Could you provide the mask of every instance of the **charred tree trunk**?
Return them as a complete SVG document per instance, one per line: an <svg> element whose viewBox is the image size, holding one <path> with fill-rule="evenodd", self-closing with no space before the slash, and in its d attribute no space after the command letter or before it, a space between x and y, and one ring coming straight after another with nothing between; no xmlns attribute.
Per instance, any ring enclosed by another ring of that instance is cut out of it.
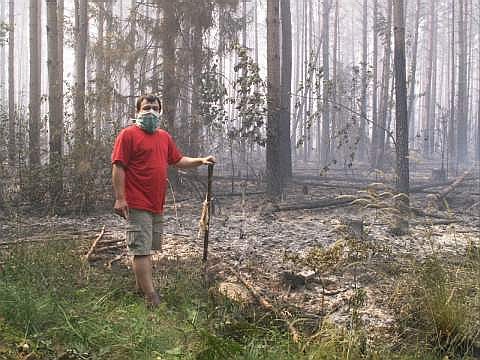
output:
<svg viewBox="0 0 480 360"><path fill-rule="evenodd" d="M291 93L292 69L292 40L291 19L290 0L280 0L281 4L281 28L282 32L281 41L282 50L281 61L281 103L280 126L280 163L282 167L282 179L287 180L292 177L292 160L290 136Z"/></svg>
<svg viewBox="0 0 480 360"><path fill-rule="evenodd" d="M162 38L163 62L163 101L164 115L167 122L169 132L174 136L175 132L175 124L178 88L176 84L176 41L178 30L178 25L175 10L175 4L166 0L163 4Z"/></svg>
<svg viewBox="0 0 480 360"><path fill-rule="evenodd" d="M58 121L63 127L64 119L64 73L63 75L64 67L64 19L64 0L57 0L57 16L58 48L58 91L59 95L57 107L58 115L57 114Z"/></svg>
<svg viewBox="0 0 480 360"><path fill-rule="evenodd" d="M340 21L339 12L339 0L335 0L334 28L333 41L333 50L332 73L332 98L334 102L340 102L337 98L338 85L339 83L337 77L338 72L339 44L339 19ZM338 116L339 112L334 105L332 108L331 117L332 128L339 127L338 122L340 117ZM365 147L364 151L365 157L367 152L366 148L368 139L365 137ZM365 126L364 128L365 136L367 136ZM331 148L336 148L333 144Z"/></svg>
<svg viewBox="0 0 480 360"><path fill-rule="evenodd" d="M6 67L7 63L6 58L6 45L0 47L0 95L2 99L7 99L6 92L7 85L6 84ZM6 1L0 1L0 22L6 23Z"/></svg>
<svg viewBox="0 0 480 360"><path fill-rule="evenodd" d="M87 125L85 107L86 75L86 60L88 28L87 0L75 0L75 30L76 36L75 59L76 73L74 102L75 148L75 152L79 159L84 158L85 145L87 140Z"/></svg>
<svg viewBox="0 0 480 360"><path fill-rule="evenodd" d="M433 103L433 92L434 58L435 24L435 10L436 12L435 4L436 0L432 0L431 3L430 15L429 52L427 63L427 69L426 73L427 81L425 92L425 117L423 123L423 156L429 158L433 152L432 144L434 135L433 127L434 129L434 111L435 111Z"/></svg>
<svg viewBox="0 0 480 360"><path fill-rule="evenodd" d="M459 0L459 9L458 18L459 16L458 29L459 54L458 61L458 87L456 113L457 113L456 120L458 125L457 130L457 159L456 157L457 164L462 165L467 161L467 151L468 147L467 134L468 136L467 127L467 77L467 55L466 32L466 27L465 0Z"/></svg>
<svg viewBox="0 0 480 360"><path fill-rule="evenodd" d="M98 34L96 46L95 90L96 95L95 104L95 137L98 141L101 137L103 126L103 106L105 102L104 95L105 70L104 61L104 36L105 14L105 4L99 1L98 6L97 27Z"/></svg>
<svg viewBox="0 0 480 360"><path fill-rule="evenodd" d="M203 63L202 59L203 45L203 29L199 19L204 18L209 15L198 16L198 14L192 19L193 29L193 41L192 45L193 65L193 83L192 96L191 119L192 122L191 127L191 139L190 141L191 145L190 149L192 156L198 156L200 148L200 130L201 122L199 116L199 107L200 101L199 94L199 90L201 86L201 75ZM209 11L206 9L201 9L204 11ZM245 152L245 149L241 150Z"/></svg>
<svg viewBox="0 0 480 360"><path fill-rule="evenodd" d="M366 145L367 147L366 128L367 106L367 89L368 85L367 80L367 68L368 46L367 36L368 32L368 0L363 0L363 19L362 40L362 44L361 85L361 113L359 137L359 157L362 161L366 159Z"/></svg>
<svg viewBox="0 0 480 360"><path fill-rule="evenodd" d="M40 5L37 0L30 0L30 73L30 88L29 135L29 165L31 170L40 165L40 131L41 115L40 111L41 101L41 10Z"/></svg>
<svg viewBox="0 0 480 360"><path fill-rule="evenodd" d="M387 20L385 32L385 47L383 63L381 98L379 130L377 153L375 164L375 168L382 168L383 166L385 149L385 141L387 134L387 119L389 108L389 94L391 70L391 38L392 16L392 10L393 0L388 0L387 11Z"/></svg>
<svg viewBox="0 0 480 360"><path fill-rule="evenodd" d="M406 72L405 49L405 33L403 0L394 0L394 42L395 40L394 53L396 106L396 170L398 179L397 182L397 191L405 195L401 198L400 209L402 214L397 221L397 232L404 233L408 230L408 212L403 210L407 210L409 206L409 168L408 129L407 104Z"/></svg>
<svg viewBox="0 0 480 360"><path fill-rule="evenodd" d="M49 156L50 178L50 200L54 208L58 203L63 193L63 154L63 124L59 116L58 101L60 95L59 73L58 69L59 59L58 51L59 47L58 40L58 25L57 4L57 0L47 0L47 21L48 71L49 95L48 94L49 116Z"/></svg>
<svg viewBox="0 0 480 360"><path fill-rule="evenodd" d="M130 17L130 32L128 38L130 49L130 55L127 67L128 74L129 94L129 112L133 115L135 111L135 79L136 74L135 71L137 59L136 50L136 37L137 28L136 30L137 22L137 4L136 0L131 0Z"/></svg>
<svg viewBox="0 0 480 360"><path fill-rule="evenodd" d="M329 41L330 33L329 28L330 0L324 0L323 3L322 17L323 27L322 31L323 35L323 41L322 54L323 58L322 62L323 66L323 89L322 122L322 133L321 154L320 161L322 166L326 166L330 157L331 126L330 121L330 83L329 60Z"/></svg>
<svg viewBox="0 0 480 360"><path fill-rule="evenodd" d="M418 44L419 34L420 12L420 0L417 0L416 6L415 17L415 21L414 38L412 48L412 57L410 67L410 82L409 87L408 110L409 134L409 140L412 145L414 145L415 139L415 98L416 100L415 91L416 82L417 64Z"/></svg>
<svg viewBox="0 0 480 360"><path fill-rule="evenodd" d="M477 99L478 101L477 108L477 138L476 147L477 161L480 162L480 73L477 73L478 79L478 95ZM480 45L478 48L478 59L477 71L480 71ZM479 27L478 30L478 34L480 34L480 20L478 23Z"/></svg>
<svg viewBox="0 0 480 360"><path fill-rule="evenodd" d="M15 65L14 51L15 47L15 38L14 34L15 26L14 11L15 9L13 0L9 0L9 19L8 42L8 159L10 165L14 165L17 151L16 146L16 134L15 89L14 69Z"/></svg>
<svg viewBox="0 0 480 360"><path fill-rule="evenodd" d="M452 18L451 41L451 77L450 82L451 86L450 95L450 113L448 127L448 164L453 165L457 153L456 146L456 135L455 112L456 76L456 60L455 33L455 1L457 0L452 0ZM447 170L448 172L448 165Z"/></svg>
<svg viewBox="0 0 480 360"><path fill-rule="evenodd" d="M278 0L267 0L267 79L268 83L267 124L266 166L267 182L267 192L271 199L275 199L281 194L283 181L282 176L280 160L280 102L281 98L280 93L280 59L279 6Z"/></svg>
<svg viewBox="0 0 480 360"><path fill-rule="evenodd" d="M377 155L377 151L379 138L378 117L378 96L377 98L378 90L378 0L374 0L373 19L373 72L372 95L372 135L370 151L370 162L372 167L376 167Z"/></svg>

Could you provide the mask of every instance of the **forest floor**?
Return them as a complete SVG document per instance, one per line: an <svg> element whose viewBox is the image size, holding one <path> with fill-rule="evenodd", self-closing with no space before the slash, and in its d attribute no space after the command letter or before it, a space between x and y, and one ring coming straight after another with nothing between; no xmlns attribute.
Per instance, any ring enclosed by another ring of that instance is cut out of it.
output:
<svg viewBox="0 0 480 360"><path fill-rule="evenodd" d="M325 337L324 329L331 326L342 331L360 333L365 344L389 344L389 349L400 349L408 341L415 348L427 347L453 358L480 358L480 193L478 176L475 169L440 200L434 197L450 186L452 182L432 182L427 172L418 171L412 185L410 227L408 235L396 235L391 231L396 216L393 195L389 187L381 184L390 180L379 174L330 174L322 180L305 170L295 177L280 203L273 205L269 203L255 180L236 181L233 193L229 178L217 177L214 181L214 212L210 225L209 259L206 269L209 294L228 298L242 306L250 304L271 313L287 325L285 329L295 341L298 334L304 351L306 345ZM18 242L33 244L54 240L73 240L77 243L76 254L86 254L96 238L104 231L90 258L90 265L121 277L128 285L133 285L129 269L124 241L123 220L113 214L100 212L94 216L78 217L10 217L1 223L0 251L12 252ZM201 266L203 234L198 238L199 222L203 200L204 180L186 176L185 183L192 190L176 194L175 203L170 193L165 215L163 252L155 257L155 280L158 288L168 292L172 279L164 273L178 266ZM454 314L464 311L463 317Z"/></svg>

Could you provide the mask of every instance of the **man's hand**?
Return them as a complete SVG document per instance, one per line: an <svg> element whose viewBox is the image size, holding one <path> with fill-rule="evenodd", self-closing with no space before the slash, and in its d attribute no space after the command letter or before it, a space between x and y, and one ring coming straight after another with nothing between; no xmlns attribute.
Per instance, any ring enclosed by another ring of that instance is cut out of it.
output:
<svg viewBox="0 0 480 360"><path fill-rule="evenodd" d="M216 163L216 161L215 157L211 156L207 156L209 157L202 158L202 164L205 165L212 165Z"/></svg>
<svg viewBox="0 0 480 360"><path fill-rule="evenodd" d="M125 219L129 218L128 217L128 211L129 213L128 205L126 201L127 200L116 200L115 202L114 209L115 213Z"/></svg>

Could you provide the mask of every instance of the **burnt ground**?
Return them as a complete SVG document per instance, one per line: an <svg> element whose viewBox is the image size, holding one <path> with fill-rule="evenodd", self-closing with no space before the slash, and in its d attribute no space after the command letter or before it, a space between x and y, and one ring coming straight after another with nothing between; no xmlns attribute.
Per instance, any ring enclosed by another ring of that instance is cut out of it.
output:
<svg viewBox="0 0 480 360"><path fill-rule="evenodd" d="M392 180L386 176L364 172L333 172L320 179L314 172L300 169L280 202L273 205L267 201L262 186L255 180L235 180L233 195L230 179L217 176L214 181L214 214L211 220L208 273L220 283L220 291L247 301L253 301L238 277L238 273L266 299L272 302L288 316L299 317L314 327L320 320L327 320L342 326L348 326L352 320L352 300L362 291L362 304L356 309L358 317L369 331L391 332L395 326L395 311L391 304L400 278L414 262L434 254L446 258L461 258L470 245L480 246L480 195L478 170L474 170L445 197L446 201L438 201L433 197L453 182L431 182L429 171L417 169L412 187L410 233L400 236L392 234L391 229L395 213L389 188L378 184ZM93 266L104 266L109 269L129 267L124 241L123 220L109 212L83 217L46 217L18 216L1 219L0 249L14 249L12 242L38 242L62 239L81 241L81 252L86 253L104 226L105 231L90 259ZM203 234L198 238L203 191L205 184L204 175L184 177L184 189L175 194L175 203L170 191L165 214L163 253L155 257L158 264L169 259L182 259L201 258L203 249ZM325 206L327 199L337 201L339 196L344 196L342 204ZM162 277L157 273L158 286L162 288Z"/></svg>

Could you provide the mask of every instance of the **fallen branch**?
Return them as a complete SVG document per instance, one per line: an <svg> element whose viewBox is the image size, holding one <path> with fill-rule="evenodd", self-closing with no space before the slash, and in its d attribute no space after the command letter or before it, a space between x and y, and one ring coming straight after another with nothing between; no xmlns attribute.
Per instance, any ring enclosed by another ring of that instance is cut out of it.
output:
<svg viewBox="0 0 480 360"><path fill-rule="evenodd" d="M273 304L259 293L237 270L230 266L228 266L229 269L242 283L252 294L264 309L271 311L277 316L279 316L287 325L289 331L292 337L293 343L298 344L300 340L300 335L297 329L295 328L294 323L287 319L285 317Z"/></svg>
<svg viewBox="0 0 480 360"><path fill-rule="evenodd" d="M85 256L85 261L88 261L97 244L103 236L105 232L105 226L104 224L102 230L100 233L94 241L92 245L89 250Z"/></svg>
<svg viewBox="0 0 480 360"><path fill-rule="evenodd" d="M124 254L119 254L121 255L118 255L112 259L108 261L107 265L107 269L111 269L113 263L118 261L122 259L124 256Z"/></svg>
<svg viewBox="0 0 480 360"><path fill-rule="evenodd" d="M473 169L473 167L472 167L468 170L462 175L456 179L448 186L442 190L437 194L432 196L437 202L442 202L442 201L447 195L455 190L467 177Z"/></svg>

